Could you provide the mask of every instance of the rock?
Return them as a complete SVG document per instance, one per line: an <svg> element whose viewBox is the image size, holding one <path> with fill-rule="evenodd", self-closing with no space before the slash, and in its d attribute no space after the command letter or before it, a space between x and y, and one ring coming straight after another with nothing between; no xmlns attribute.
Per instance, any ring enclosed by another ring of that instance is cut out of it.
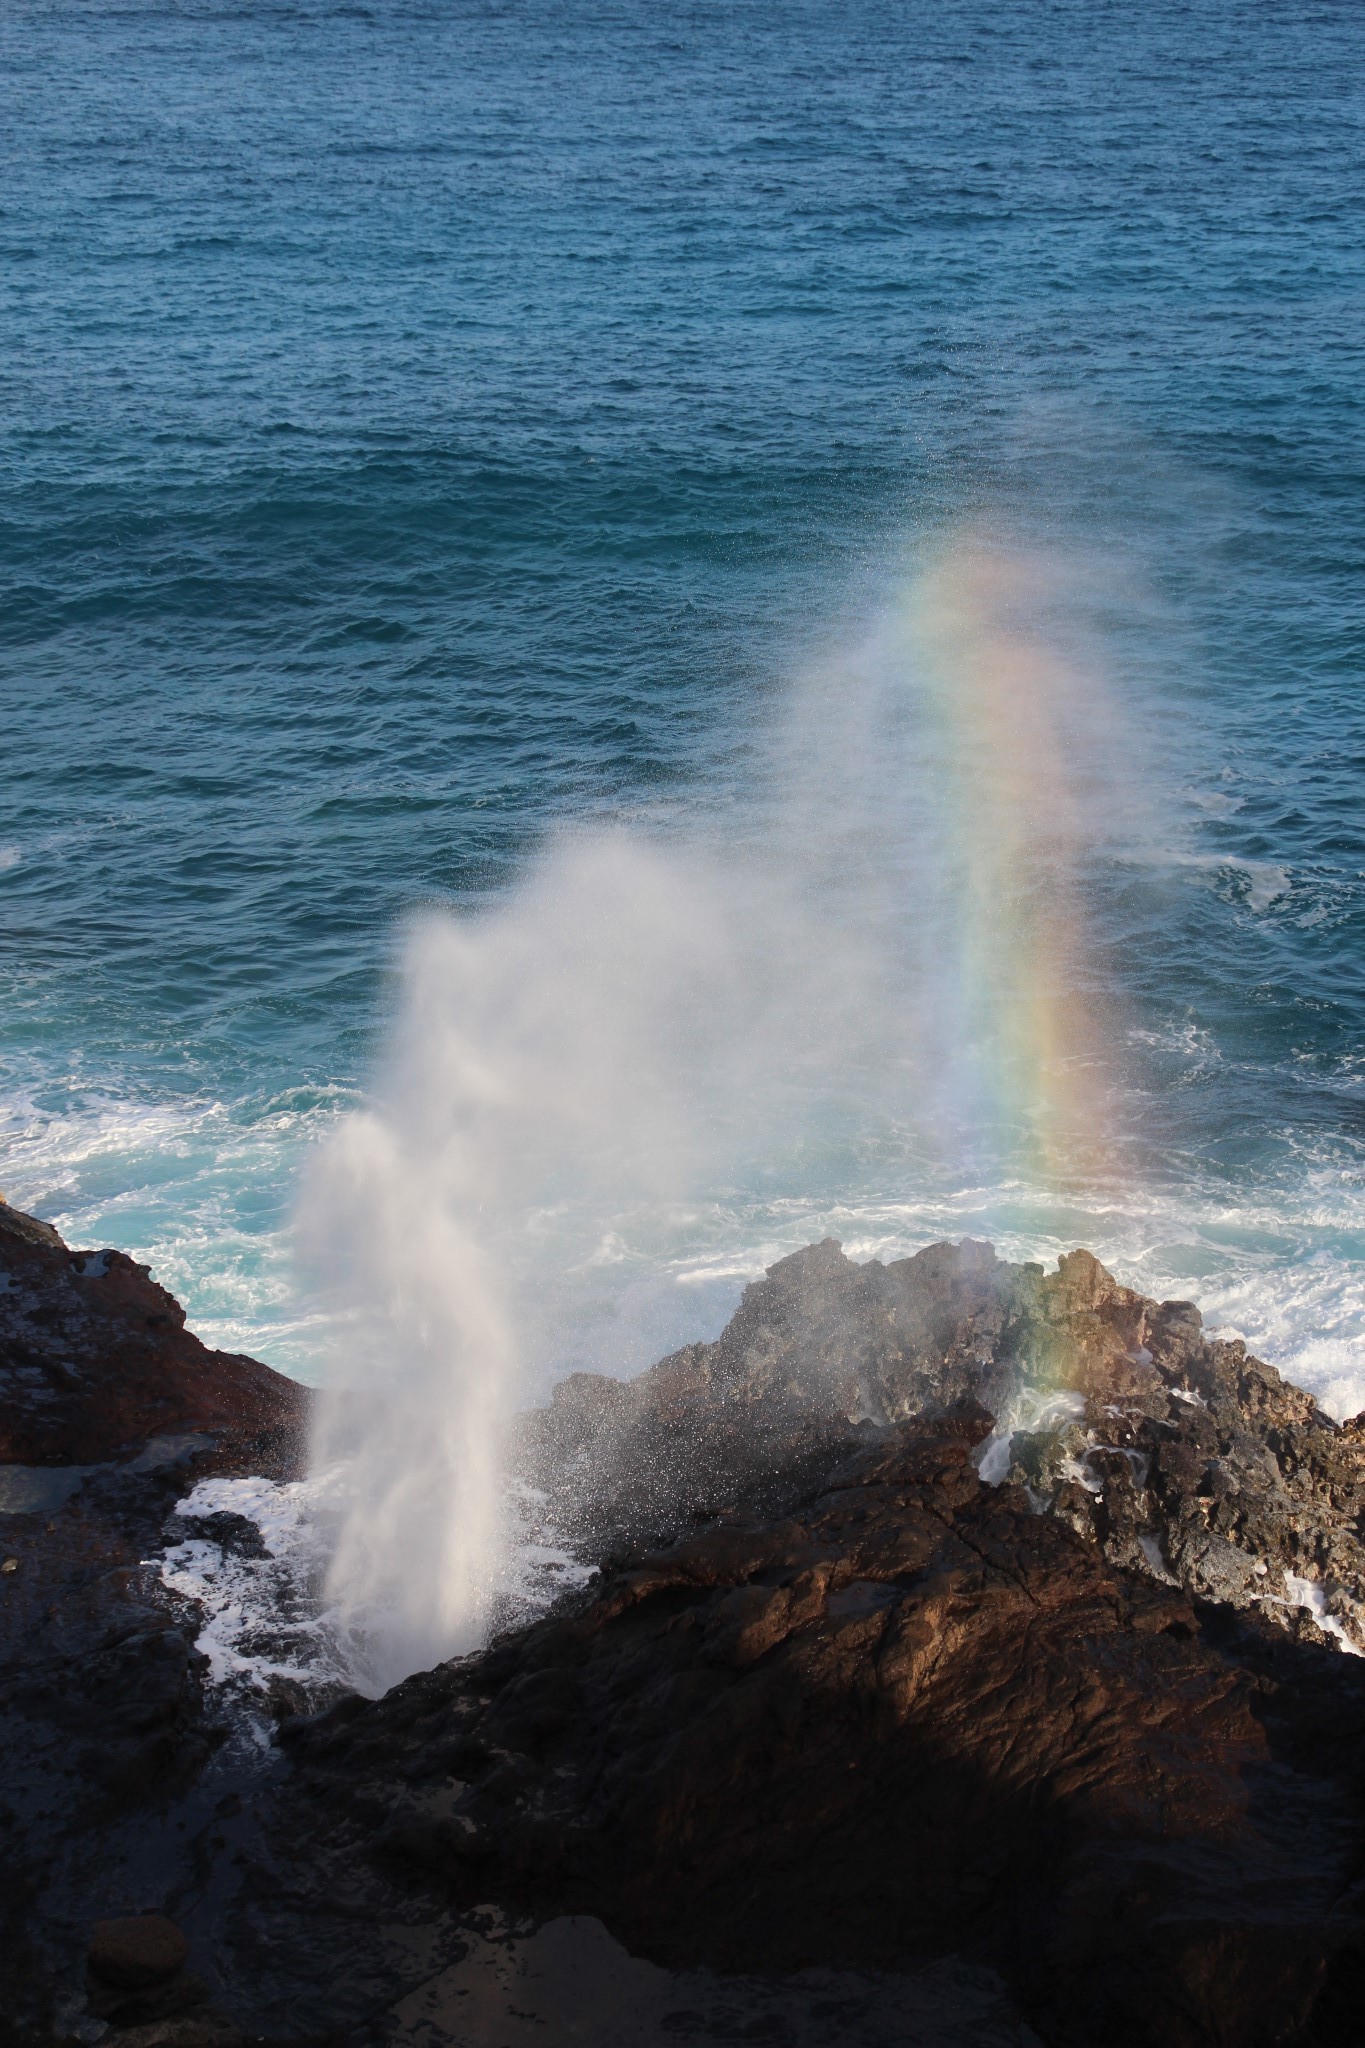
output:
<svg viewBox="0 0 1365 2048"><path fill-rule="evenodd" d="M1117 1283L1087 1251L1064 1256L1055 1275L997 1260L989 1244L934 1245L904 1261L856 1265L831 1240L779 1262L753 1287L716 1343L688 1347L624 1386L579 1374L521 1426L515 1454L550 1499L552 1517L588 1550L677 1533L691 1517L744 1504L772 1509L854 1435L975 1400L997 1419L996 1442L981 1453L988 1477L1011 1477L1072 1526L1089 1532L1113 1564L1175 1579L1194 1595L1256 1610L1290 1633L1307 1629L1365 1652L1365 1416L1340 1427L1240 1342L1208 1340L1192 1303L1151 1300Z"/></svg>
<svg viewBox="0 0 1365 2048"><path fill-rule="evenodd" d="M71 1252L54 1229L0 1201L0 1270L8 1283L0 1292L0 1464L86 1466L136 1457L154 1439L189 1433L211 1437L218 1461L259 1471L282 1469L296 1463L307 1416L307 1392L253 1359L208 1350L184 1325L184 1311L145 1269L118 1251Z"/></svg>
<svg viewBox="0 0 1365 2048"><path fill-rule="evenodd" d="M293 1727L286 1825L314 1867L345 1869L366 1853L457 1905L497 1896L533 1913L594 1915L635 1953L671 1967L790 1973L815 1966L890 1970L930 1956L960 1955L1001 1971L1048 2043L1251 2044L1296 2038L1365 1954L1357 1875L1365 1839L1357 1764L1365 1725L1365 1665L1295 1646L1258 1616L1212 1624L1182 1590L1110 1563L1093 1537L1037 1511L1022 1485L985 1486L974 1464L991 1418L968 1406L884 1431L777 1520L732 1512L662 1548L625 1552L594 1595L483 1652L407 1681L383 1699Z"/></svg>
<svg viewBox="0 0 1365 2048"><path fill-rule="evenodd" d="M120 2039L127 2029L202 2017L210 1999L208 1985L184 1968L190 1947L179 1927L161 1915L148 1914L101 1920L93 1928L88 1957L90 2013L120 2030Z"/></svg>
<svg viewBox="0 0 1365 2048"><path fill-rule="evenodd" d="M212 1351L186 1330L180 1305L122 1253L71 1253L53 1228L0 1204L0 1521L12 1560L0 1605L0 1797L7 1849L0 1867L0 1946L7 1963L3 2037L39 2047L59 2032L53 1998L85 1999L87 1980L81 1926L110 1905L109 1874L134 1861L152 1870L154 1899L191 1882L202 1849L182 1817L226 1732L204 1683L208 1663L195 1646L200 1616L166 1589L157 1561L171 1509L203 1473L293 1475L302 1456L308 1394L258 1362ZM91 1960L92 2009L121 2025L176 2023L206 1999L205 1987L182 1970L159 1984L148 1977L155 1939L184 1946L169 1924L142 1917L101 1925ZM118 1978L120 1927L133 1974ZM232 1529L238 1550L250 1549L248 1533Z"/></svg>
<svg viewBox="0 0 1365 2048"><path fill-rule="evenodd" d="M199 2013L188 2017L175 2017L147 2024L135 2024L119 2030L116 2037L116 2048L247 2048L248 2038L229 2017L214 2013Z"/></svg>
<svg viewBox="0 0 1365 2048"><path fill-rule="evenodd" d="M150 1914L97 1921L91 1935L88 1958L89 1968L106 1983L122 1989L141 1989L158 1984L182 1969L189 1956L189 1945L178 1927L162 1916Z"/></svg>
<svg viewBox="0 0 1365 2048"><path fill-rule="evenodd" d="M167 1534L179 1540L189 1538L214 1543L224 1554L245 1558L263 1558L270 1555L258 1527L243 1515L224 1511L217 1511L212 1513L177 1517L172 1524L167 1524Z"/></svg>
<svg viewBox="0 0 1365 2048"><path fill-rule="evenodd" d="M572 1548L601 1574L538 1621L370 1701L351 1697L313 1718L292 1679L277 1684L278 1748L224 1742L189 1609L161 1583L157 1545L199 1533L241 1565L264 1548L241 1516L170 1517L201 1471L292 1473L307 1397L262 1367L198 1347L173 1304L131 1260L69 1253L49 1226L0 1211L0 1410L11 1458L3 1543L19 1564L0 1600L0 1935L9 1974L3 2048L98 2040L107 2019L119 2048L240 2048L244 2042L497 2040L524 2026L591 2045L779 2039L810 2048L891 2048L912 2033L948 2048L1072 2048L1097 2039L1121 2048L1342 2048L1356 2040L1365 1939L1365 1660L1339 1653L1360 1643L1365 1416L1339 1428L1244 1348L1209 1339L1190 1303L1147 1301L1076 1251L1051 1276L972 1242L860 1267L830 1241L776 1264L714 1343L688 1346L628 1385L579 1373L516 1429L512 1450ZM195 1963L134 1986L86 1964L83 1932L97 1913L172 1899L186 1912Z"/></svg>

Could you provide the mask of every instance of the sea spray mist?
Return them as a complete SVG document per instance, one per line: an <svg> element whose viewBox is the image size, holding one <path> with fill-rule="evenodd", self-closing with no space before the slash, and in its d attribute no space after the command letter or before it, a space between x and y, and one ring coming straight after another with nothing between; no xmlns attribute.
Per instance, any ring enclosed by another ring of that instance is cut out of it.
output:
<svg viewBox="0 0 1365 2048"><path fill-rule="evenodd" d="M1086 982L1086 890L1097 862L1129 858L1146 828L1134 802L1134 743L1067 607L1068 577L1039 555L960 533L939 547L860 641L816 666L788 693L743 802L552 840L496 907L476 917L427 916L409 935L395 1034L366 1112L346 1119L313 1163L299 1210L299 1249L333 1316L333 1370L314 1455L342 1469L345 1512L328 1584L363 1677L374 1686L480 1642L494 1613L513 1536L498 1448L507 1419L562 1361L574 1302L626 1219L685 1207L767 1173L796 1195L838 1170L913 1149L998 1186L1020 1172L1058 1184L1106 1170L1113 1146L1108 1022Z"/></svg>

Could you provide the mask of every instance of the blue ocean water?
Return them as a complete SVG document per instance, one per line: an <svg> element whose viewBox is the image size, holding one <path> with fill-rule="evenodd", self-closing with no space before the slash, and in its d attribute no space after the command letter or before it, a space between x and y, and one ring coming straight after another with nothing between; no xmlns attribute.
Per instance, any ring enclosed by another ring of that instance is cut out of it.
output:
<svg viewBox="0 0 1365 2048"><path fill-rule="evenodd" d="M957 1180L881 1153L865 1178L728 1187L650 1249L661 1309L638 1342L715 1326L747 1271L828 1227L863 1254L973 1228L1034 1256L1087 1240L1141 1286L1191 1295L1342 1408L1365 1406L1365 816L1365 296L1362 17L1356 4L974 0L679 4L666 0L82 5L10 0L0 25L7 119L0 130L0 702L0 1187L83 1242L117 1241L153 1261L208 1336L313 1375L326 1337L291 1280L285 1232L302 1159L365 1089L395 1004L394 949L408 916L433 903L470 916L498 901L556 827L707 806L739 792L790 676L876 612L914 550L963 522L986 522L1064 560L1106 562L1086 623L1133 722L1169 862L1139 887L1096 882L1093 977L1126 1021L1129 1152L1108 1192Z"/></svg>

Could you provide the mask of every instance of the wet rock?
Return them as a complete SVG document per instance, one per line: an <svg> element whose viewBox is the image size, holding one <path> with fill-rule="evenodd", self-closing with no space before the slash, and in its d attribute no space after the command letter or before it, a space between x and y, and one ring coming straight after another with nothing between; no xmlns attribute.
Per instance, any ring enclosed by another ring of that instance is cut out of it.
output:
<svg viewBox="0 0 1365 2048"><path fill-rule="evenodd" d="M91 1971L108 1984L121 1989L142 1989L160 1982L182 1969L189 1956L188 1944L178 1927L162 1916L149 1914L101 1920L94 1925L87 1958Z"/></svg>
<svg viewBox="0 0 1365 2048"><path fill-rule="evenodd" d="M204 2004L205 1987L186 1970L152 1980L154 1942L182 1942L152 1915L102 1923L87 1974L83 1932L90 1919L128 1901L118 1872L141 1860L152 1874L134 1889L150 1905L193 1878L203 1825L184 1819L226 1732L205 1682L208 1664L195 1646L201 1617L166 1589L157 1562L170 1509L205 1472L290 1474L298 1468L307 1393L258 1363L209 1350L187 1331L176 1301L122 1253L71 1253L51 1227L0 1202L0 1523L14 1566L0 1581L0 1802L7 1845L0 1867L0 1947L7 1965L0 2038L44 2048L72 2026L75 2039L97 2038L101 2016L120 2026L178 2024ZM244 1549L250 1538L236 1529L222 1532Z"/></svg>
<svg viewBox="0 0 1365 2048"><path fill-rule="evenodd" d="M1192 1305L1146 1301L1078 1251L1050 1275L971 1243L859 1267L830 1242L775 1265L714 1344L688 1346L628 1385L580 1373L517 1429L514 1451L573 1548L602 1572L542 1620L368 1702L353 1697L315 1718L291 1679L276 1686L279 1749L224 1744L187 1609L146 1562L166 1540L200 1536L239 1558L265 1550L254 1527L231 1514L167 1521L201 1472L292 1472L305 1396L262 1368L203 1350L132 1262L69 1253L49 1227L0 1211L0 1261L19 1275L0 1322L0 1412L13 1462L0 1609L1 1939L10 1973L3 2048L97 2039L105 2015L121 2048L238 2048L245 2038L389 2045L500 2037L511 2010L590 2043L784 2039L806 2048L889 2048L917 2028L947 2048L1115 2043L1117 2048L1340 2048L1356 2039L1365 1892L1365 1662L1339 1653L1359 1638L1365 1416L1339 1428L1241 1346L1209 1339ZM89 1920L170 1901L185 1915L189 1963L137 1987L85 1968Z"/></svg>
<svg viewBox="0 0 1365 2048"><path fill-rule="evenodd" d="M88 1955L88 1999L90 2014L121 2030L173 2020L201 2012L209 2003L208 1985L184 1968L190 1947L179 1927L161 1915L146 1914L101 1920L93 1928Z"/></svg>
<svg viewBox="0 0 1365 2048"><path fill-rule="evenodd" d="M227 2016L215 2013L197 2013L187 2017L173 2017L145 2024L135 2024L120 2029L115 2037L116 2048L246 2048L250 2038Z"/></svg>
<svg viewBox="0 0 1365 2048"><path fill-rule="evenodd" d="M1024 1486L983 1484L974 1463L991 1418L964 1408L882 1432L777 1520L732 1513L663 1547L625 1552L595 1594L491 1649L407 1681L385 1698L292 1727L287 1831L316 1867L344 1868L368 1857L458 1905L495 1895L537 1914L593 1914L634 1952L676 1969L703 1962L731 1971L904 1967L910 1958L958 1954L1003 1973L1046 2042L1265 2044L1304 2035L1336 1971L1357 1969L1362 1955L1360 1745L1365 1732L1365 1665L1294 1645L1253 1615L1213 1632L1184 1590L1111 1565L1097 1541L1038 1511Z"/></svg>
<svg viewBox="0 0 1365 2048"><path fill-rule="evenodd" d="M0 1201L0 1262L9 1283L0 1293L0 1463L28 1466L86 1466L134 1458L154 1439L180 1432L213 1436L219 1461L265 1472L296 1463L307 1412L307 1392L252 1358L211 1351L186 1329L181 1305L141 1267L119 1251L72 1252L54 1229Z"/></svg>
<svg viewBox="0 0 1365 2048"><path fill-rule="evenodd" d="M1365 1649L1365 1416L1337 1427L1308 1396L1235 1341L1209 1340L1193 1303L1151 1300L1119 1284L1088 1251L1064 1256L1055 1274L998 1260L988 1244L937 1245L890 1265L852 1263L832 1240L783 1260L746 1292L737 1314L715 1344L688 1346L624 1387L580 1374L522 1426L517 1452L563 1525L587 1548L678 1533L691 1518L743 1503L776 1512L840 1445L910 1416L932 1417L971 1400L995 1417L995 1442L982 1448L982 1472L1026 1485L1037 1503L1094 1538L1114 1565L1173 1577L1197 1596L1257 1611L1292 1634L1310 1624L1339 1645Z"/></svg>
<svg viewBox="0 0 1365 2048"><path fill-rule="evenodd" d="M263 1558L271 1555L257 1525L244 1516L228 1511L216 1511L208 1514L175 1517L164 1526L167 1541L197 1540L212 1543L226 1554L244 1558Z"/></svg>

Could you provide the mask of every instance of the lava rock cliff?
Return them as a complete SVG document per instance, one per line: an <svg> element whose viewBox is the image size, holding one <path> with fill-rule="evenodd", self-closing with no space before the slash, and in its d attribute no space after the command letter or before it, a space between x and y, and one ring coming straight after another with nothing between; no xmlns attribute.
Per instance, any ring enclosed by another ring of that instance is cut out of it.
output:
<svg viewBox="0 0 1365 2048"><path fill-rule="evenodd" d="M579 1373L515 1427L507 1454L562 1540L598 1573L539 1620L392 1689L283 1722L269 1748L236 1735L195 1644L196 1616L156 1568L179 1500L201 1474L296 1471L307 1395L264 1367L198 1346L169 1296L119 1254L71 1254L49 1228L0 1207L0 1544L0 1792L8 1828L0 1907L10 1983L0 2037L18 2048L242 2048L246 2040L404 2048L576 2038L600 2047L763 2038L802 2048L1070 2048L1098 2040L1128 2048L1339 2048L1358 2039L1365 1952L1365 1530L1361 1424L1337 1424L1239 1343L1209 1338L1190 1303L1148 1301L1076 1251L1051 1275L970 1242L859 1266L829 1242L782 1261L750 1289L720 1339L687 1347L628 1384Z"/></svg>

